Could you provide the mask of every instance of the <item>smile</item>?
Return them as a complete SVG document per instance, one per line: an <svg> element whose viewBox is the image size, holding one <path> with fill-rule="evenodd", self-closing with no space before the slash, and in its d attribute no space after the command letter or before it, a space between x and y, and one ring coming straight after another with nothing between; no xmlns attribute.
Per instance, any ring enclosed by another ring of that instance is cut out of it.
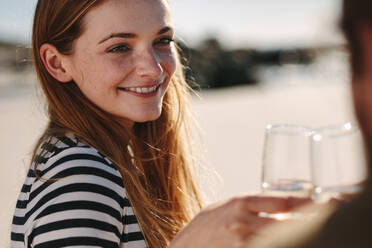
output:
<svg viewBox="0 0 372 248"><path fill-rule="evenodd" d="M127 87L129 88L120 87L117 89L140 94L150 94L156 92L160 86L161 85L155 85L157 86L149 87Z"/></svg>

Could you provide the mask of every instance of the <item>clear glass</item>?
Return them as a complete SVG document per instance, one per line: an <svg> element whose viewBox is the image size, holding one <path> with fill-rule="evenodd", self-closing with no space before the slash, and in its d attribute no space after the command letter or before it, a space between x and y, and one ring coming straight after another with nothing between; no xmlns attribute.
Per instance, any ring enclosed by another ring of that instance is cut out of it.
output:
<svg viewBox="0 0 372 248"><path fill-rule="evenodd" d="M283 124L279 125L268 125L266 128L263 155L262 186L263 195L287 197L289 196L302 197L311 197L313 187L311 181L310 149L312 130L303 126ZM261 216L272 217L278 219L291 218L295 215L292 213L284 214L276 214L260 213Z"/></svg>
<svg viewBox="0 0 372 248"><path fill-rule="evenodd" d="M358 127L350 123L340 125L335 125L317 129L313 133L311 145L312 171L312 179L314 186L313 197L316 201L323 202L327 201L332 198L349 198L358 193L362 188L363 183L366 179L367 173L365 152L361 133Z"/></svg>

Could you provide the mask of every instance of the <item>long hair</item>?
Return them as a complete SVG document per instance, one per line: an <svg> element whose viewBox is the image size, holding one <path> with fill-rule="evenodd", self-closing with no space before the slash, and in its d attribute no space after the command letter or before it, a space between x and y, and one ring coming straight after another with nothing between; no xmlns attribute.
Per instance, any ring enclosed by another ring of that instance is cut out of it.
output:
<svg viewBox="0 0 372 248"><path fill-rule="evenodd" d="M116 121L110 114L103 111L86 98L74 82L61 83L49 74L42 62L40 55L40 48L42 44L47 43L54 45L60 53L68 55L73 53L72 44L84 31L83 18L89 10L100 5L104 0L60 0L56 1L44 0L38 0L34 20L32 41L35 69L43 91L46 97L49 122L47 128L40 138L35 147L32 160L35 162L36 155L42 143L47 142L54 136L61 136L71 131L74 135L99 151L112 161L120 172L123 178L128 196L149 247L166 247L174 237L202 206L202 202L194 174L197 163L193 156L191 141L190 113L188 107L189 88L186 84L179 58L176 71L171 80L163 101L162 114L157 120L143 123L135 123L132 131L126 129Z"/></svg>

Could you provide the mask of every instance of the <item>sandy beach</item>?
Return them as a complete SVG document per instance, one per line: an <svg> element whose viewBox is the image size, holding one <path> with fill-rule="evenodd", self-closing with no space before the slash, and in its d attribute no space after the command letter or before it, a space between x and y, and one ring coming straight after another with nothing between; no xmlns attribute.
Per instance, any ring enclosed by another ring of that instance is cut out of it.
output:
<svg viewBox="0 0 372 248"><path fill-rule="evenodd" d="M201 98L193 98L192 105L203 131L205 147L207 153L206 157L210 164L214 166L221 178L221 183L215 186L215 199L224 199L239 193L255 192L259 190L261 167L261 159L264 127L270 123L285 123L300 124L311 127L316 127L330 124L354 121L354 116L352 112L349 85L340 83L339 84L321 85L291 86L279 87L271 85L261 86L247 86L232 88L225 90L214 90L201 93ZM0 247L9 247L9 233L12 214L18 192L22 184L28 165L32 147L45 124L45 117L43 113L43 106L37 96L34 84L21 84L17 86L11 85L0 85L0 111L2 115L0 125L1 134L0 145L0 156L3 167L0 177L0 192L3 199L0 215L0 233L4 233L0 239Z"/></svg>

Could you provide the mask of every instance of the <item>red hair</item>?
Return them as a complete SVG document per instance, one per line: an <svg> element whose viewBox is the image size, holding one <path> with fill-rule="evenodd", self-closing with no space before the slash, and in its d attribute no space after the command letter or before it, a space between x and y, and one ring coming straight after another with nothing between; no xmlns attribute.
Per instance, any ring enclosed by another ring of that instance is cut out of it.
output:
<svg viewBox="0 0 372 248"><path fill-rule="evenodd" d="M60 53L68 55L73 53L72 43L84 32L82 22L85 15L90 9L98 7L104 0L60 0L56 1L44 0L39 0L36 9L33 30L33 53L36 71L47 101L49 120L49 124L35 147L33 160L41 144L54 136L61 136L68 132L74 133L77 137L98 150L114 163L124 178L127 193L149 247L165 247L201 207L201 198L196 184L193 170L195 163L190 142L190 115L187 102L189 95L189 89L185 81L182 67L179 62L175 74L171 80L169 88L164 98L162 113L159 119L151 122L134 124L134 132L127 130L110 115L96 106L85 97L74 82L61 83L49 74L44 65L40 56L40 47L45 43L53 44Z"/></svg>

